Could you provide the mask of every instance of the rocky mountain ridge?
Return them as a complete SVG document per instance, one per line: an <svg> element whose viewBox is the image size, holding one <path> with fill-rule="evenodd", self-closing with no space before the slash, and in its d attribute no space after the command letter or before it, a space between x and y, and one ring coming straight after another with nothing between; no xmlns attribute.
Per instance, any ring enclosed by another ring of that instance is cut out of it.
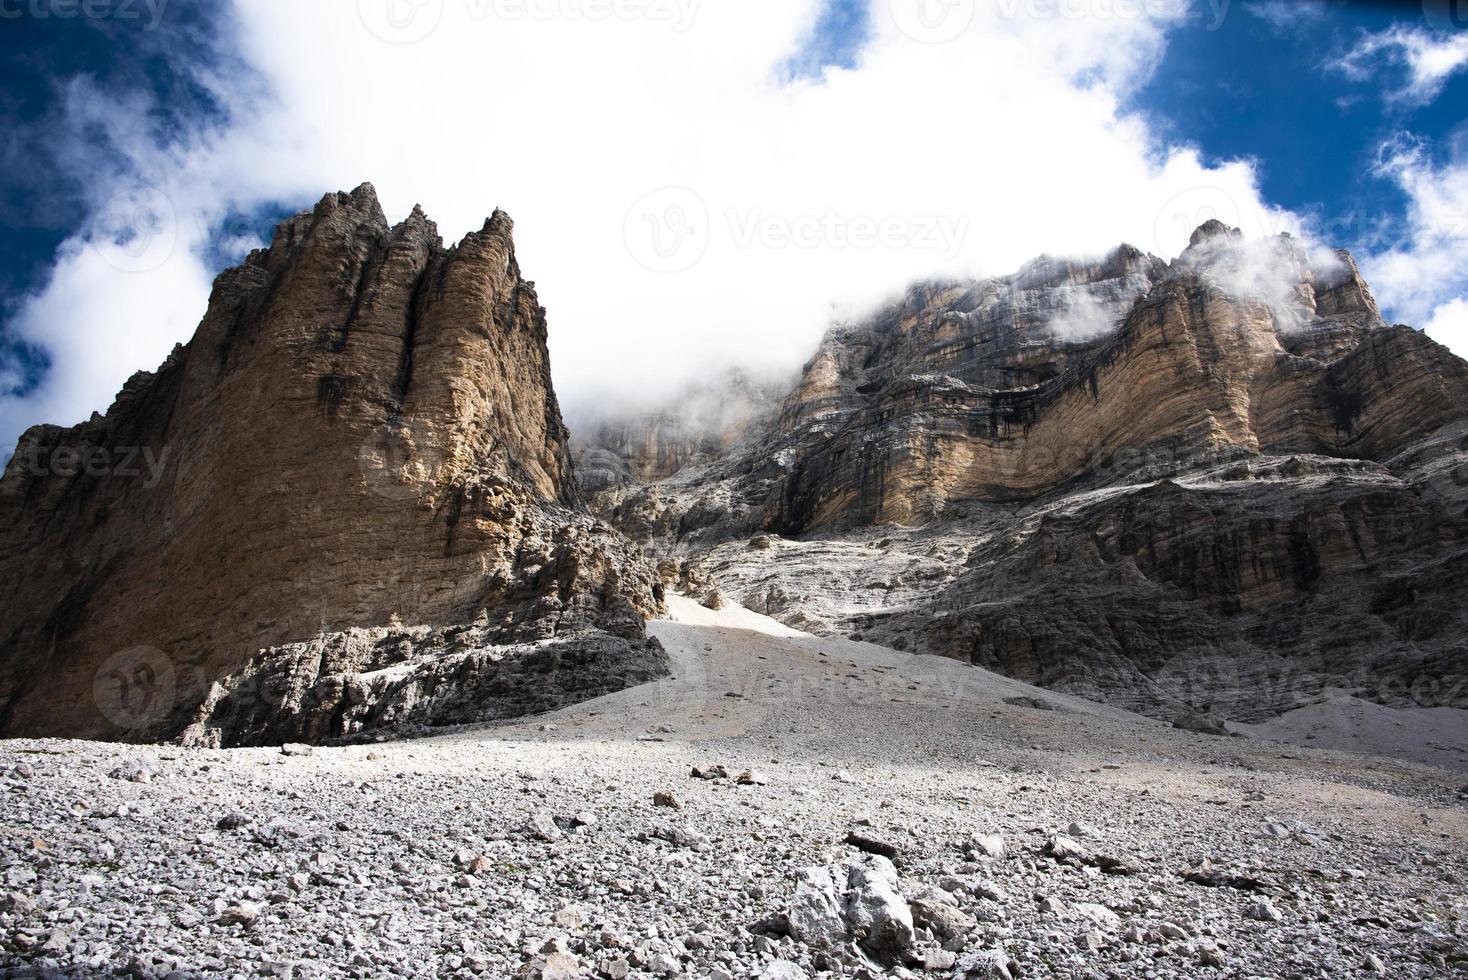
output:
<svg viewBox="0 0 1468 980"><path fill-rule="evenodd" d="M0 590L12 598L0 662L0 732L146 740L178 734L207 699L217 712L203 722L214 742L232 743L233 688L262 671L259 652L361 628L474 626L476 649L498 648L495 663L545 641L586 645L610 661L656 665L643 640L643 620L661 607L661 583L638 549L585 513L550 375L545 311L516 263L512 221L498 210L480 229L448 249L421 210L392 227L368 184L282 222L269 246L219 276L196 335L155 373L134 375L107 414L70 429L41 425L25 433L0 485L5 547L0 550ZM350 732L327 695L325 676L285 686L307 702L298 710L335 712L334 735ZM76 462L129 453L161 462L151 480ZM438 654L407 639L391 661L399 666Z"/></svg>
<svg viewBox="0 0 1468 980"><path fill-rule="evenodd" d="M706 568L734 600L806 630L846 633L985 665L1024 679L1163 716L1259 721L1342 688L1386 703L1468 706L1468 630L1457 600L1468 578L1468 365L1416 330L1386 324L1348 252L1321 252L1287 236L1250 242L1218 222L1208 222L1171 264L1124 246L1095 262L1042 259L996 281L923 283L864 323L830 330L769 429L657 482L598 493L595 510L635 539Z"/></svg>
<svg viewBox="0 0 1468 980"><path fill-rule="evenodd" d="M0 586L17 599L0 660L0 732L234 745L369 738L543 710L653 679L668 667L642 626L674 589L717 609L724 595L788 625L951 658L1206 730L1269 719L1338 692L1393 705L1468 707L1463 590L1468 583L1468 365L1413 329L1385 324L1349 253L1320 251L1286 236L1254 241L1211 221L1171 263L1124 245L1098 260L1039 259L1000 279L921 283L864 322L833 327L783 399L773 387L735 374L664 410L606 416L573 445L551 384L544 309L517 264L510 220L501 212L449 249L420 210L392 227L368 184L282 223L271 245L220 276L197 334L156 373L133 377L107 414L68 430L42 425L27 432L0 485L9 548L0 549ZM92 464L131 456L148 462L146 475Z"/></svg>

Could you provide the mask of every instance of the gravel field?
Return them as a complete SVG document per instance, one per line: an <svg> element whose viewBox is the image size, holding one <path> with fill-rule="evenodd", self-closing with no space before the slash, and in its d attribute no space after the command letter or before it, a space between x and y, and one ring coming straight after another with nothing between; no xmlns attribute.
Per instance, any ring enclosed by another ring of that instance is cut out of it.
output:
<svg viewBox="0 0 1468 980"><path fill-rule="evenodd" d="M803 634L734 606L715 613L673 596L673 620L650 624L675 661L676 677L515 724L453 731L427 740L333 747L216 751L45 740L0 742L0 974L8 976L383 976L788 978L826 976L1047 977L1215 977L1468 976L1468 773L1263 739L1202 736L943 660Z"/></svg>

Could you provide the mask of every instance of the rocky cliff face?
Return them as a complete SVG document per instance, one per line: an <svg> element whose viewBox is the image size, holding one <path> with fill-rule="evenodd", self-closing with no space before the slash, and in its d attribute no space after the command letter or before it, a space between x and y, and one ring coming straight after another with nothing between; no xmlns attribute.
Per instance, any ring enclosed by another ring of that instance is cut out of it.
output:
<svg viewBox="0 0 1468 980"><path fill-rule="evenodd" d="M568 437L550 381L545 312L517 266L510 219L501 212L450 249L421 211L390 227L369 184L335 195L279 226L271 245L219 277L197 334L156 372L131 379L108 412L70 430L44 425L25 433L0 485L0 588L10 599L0 666L0 733L145 739L174 733L259 651L353 628L476 623L476 648L588 638L641 649L643 619L661 605L656 574L636 549L583 512L572 470ZM214 741L231 741L226 703L213 729Z"/></svg>
<svg viewBox="0 0 1468 980"><path fill-rule="evenodd" d="M1468 575L1468 365L1415 330L1385 325L1349 254L1314 252L1287 237L1252 242L1211 221L1171 264L1124 246L1095 263L1041 259L1004 279L921 285L870 321L830 331L769 429L664 482L603 491L596 507L630 534L663 550L702 559L732 598L806 629L847 632L996 667L1013 675L1168 716L1211 710L1242 720L1287 710L1335 685L1386 701L1468 705L1464 616L1457 601Z"/></svg>
<svg viewBox="0 0 1468 980"><path fill-rule="evenodd" d="M67 431L43 425L26 433L0 484L0 588L13 597L0 652L0 732L236 744L355 737L510 716L638 683L668 670L642 626L671 587L716 607L725 595L804 630L849 634L997 668L1014 676L1169 717L1258 720L1338 689L1392 704L1467 705L1468 365L1418 332L1385 324L1348 254L1315 252L1286 237L1250 242L1212 221L1172 263L1124 246L1095 262L1043 258L1002 279L921 284L864 323L834 327L784 398L737 375L668 410L602 418L573 449L607 527L582 508L569 439L550 383L544 310L517 267L509 219L500 213L451 249L420 211L391 228L367 185L283 223L270 246L220 277L197 335L155 373L133 377L108 413ZM627 537L657 551L654 564Z"/></svg>

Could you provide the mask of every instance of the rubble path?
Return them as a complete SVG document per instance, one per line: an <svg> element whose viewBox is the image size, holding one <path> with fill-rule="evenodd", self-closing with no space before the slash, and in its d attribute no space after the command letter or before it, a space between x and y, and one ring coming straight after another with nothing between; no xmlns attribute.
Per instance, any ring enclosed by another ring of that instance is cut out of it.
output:
<svg viewBox="0 0 1468 980"><path fill-rule="evenodd" d="M943 660L804 634L732 605L716 612L673 596L671 620L650 624L675 661L675 677L514 724L458 730L430 739L357 746L220 751L43 740L0 741L0 976L441 976L783 978L830 976L1032 977L1271 977L1468 975L1468 814L1463 773L1380 757L1192 733Z"/></svg>

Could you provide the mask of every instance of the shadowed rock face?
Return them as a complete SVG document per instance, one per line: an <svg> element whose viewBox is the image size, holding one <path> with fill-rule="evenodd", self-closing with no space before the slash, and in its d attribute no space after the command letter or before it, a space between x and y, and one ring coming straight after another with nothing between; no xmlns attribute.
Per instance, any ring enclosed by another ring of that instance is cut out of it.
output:
<svg viewBox="0 0 1468 980"><path fill-rule="evenodd" d="M219 276L198 331L155 373L132 377L108 413L74 428L35 427L24 435L0 485L0 590L10 598L0 663L0 733L143 739L174 733L220 678L243 666L257 650L352 627L381 627L393 622L438 626L478 621L486 645L609 633L640 645L643 617L657 611L656 574L634 547L583 512L572 470L567 435L550 381L545 313L516 263L510 219L502 213L447 250L421 210L391 228L368 184L280 224L271 246Z"/></svg>
<svg viewBox="0 0 1468 980"><path fill-rule="evenodd" d="M181 735L183 743L201 746L243 746L350 740L423 733L435 728L538 714L668 676L670 661L656 638L629 642L627 637L585 632L532 644L494 645L493 631L481 622L445 628L397 627L347 630L260 652L249 664L213 688Z"/></svg>
<svg viewBox="0 0 1468 980"><path fill-rule="evenodd" d="M1416 330L1386 325L1348 253L1312 254L1288 237L1251 241L1212 221L1171 264L1124 246L1096 263L1037 260L1012 277L922 285L866 323L831 330L767 431L657 483L599 493L595 509L638 539L705 562L729 597L807 630L863 633L871 639L984 664L1020 677L1167 716L1206 710L1252 719L1292 708L1334 685L1394 703L1467 705L1468 623L1457 599L1468 582L1468 365ZM745 545L755 532L775 533L776 547Z"/></svg>
<svg viewBox="0 0 1468 980"><path fill-rule="evenodd" d="M909 634L916 646L979 663L1017 677L1168 716L1191 710L1243 721L1258 721L1299 707L1330 687L1394 705L1468 706L1462 682L1466 620L1457 598L1468 588L1468 533L1381 468L1314 457L1244 462L1111 495L1078 495L1023 517L937 594L925 614L911 609L867 628L876 635Z"/></svg>

